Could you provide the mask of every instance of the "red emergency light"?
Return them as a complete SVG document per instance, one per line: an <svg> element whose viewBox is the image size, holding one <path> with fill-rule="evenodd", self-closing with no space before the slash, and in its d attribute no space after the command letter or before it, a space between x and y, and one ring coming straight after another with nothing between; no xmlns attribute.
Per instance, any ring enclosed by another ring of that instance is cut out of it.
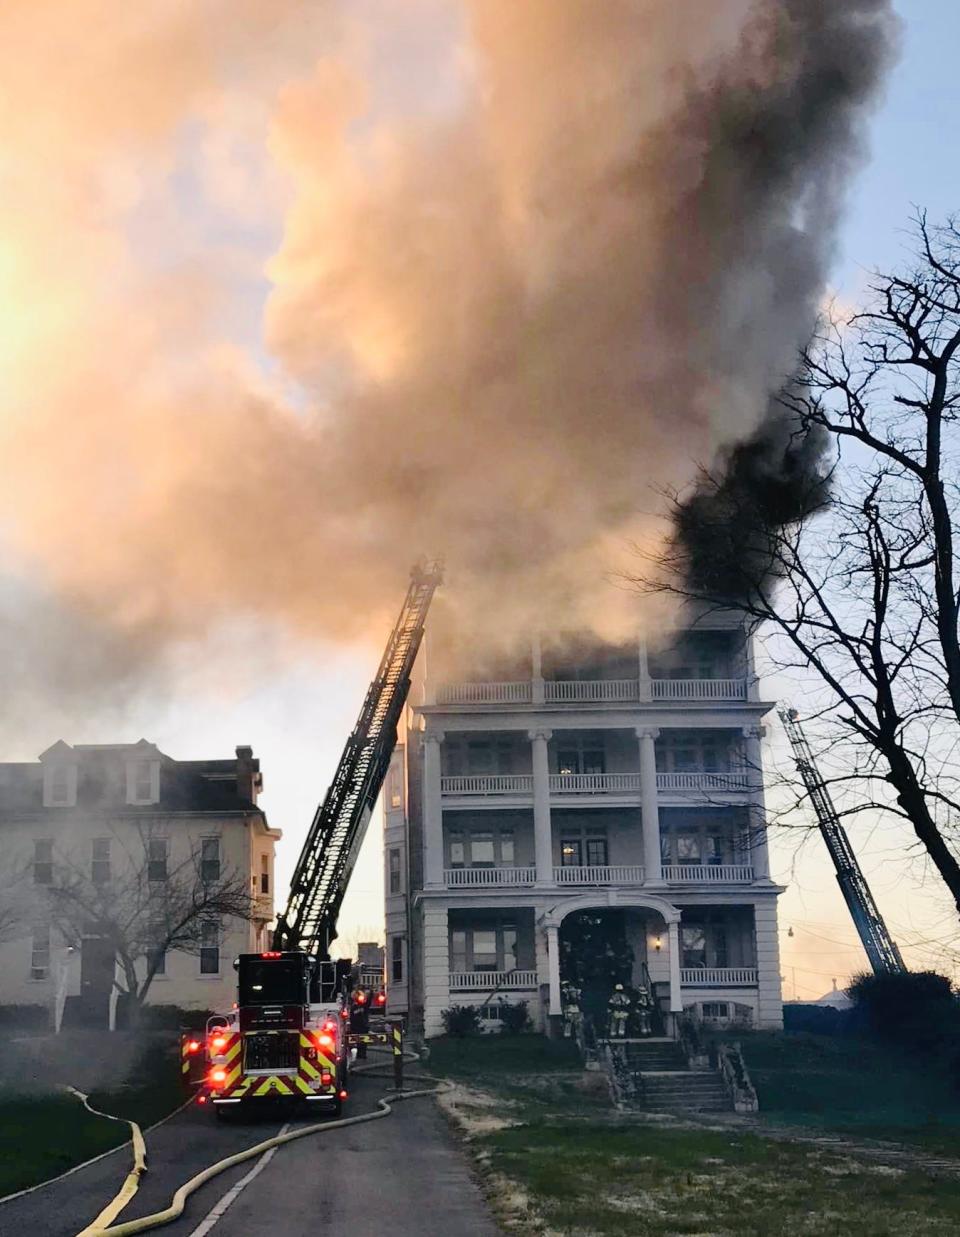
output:
<svg viewBox="0 0 960 1237"><path fill-rule="evenodd" d="M211 1046L215 1051L219 1051L226 1045L227 1041L225 1036L220 1035L215 1037L211 1041Z"/></svg>
<svg viewBox="0 0 960 1237"><path fill-rule="evenodd" d="M334 1040L330 1035L322 1034L318 1038L319 1046L326 1048L334 1048Z"/></svg>
<svg viewBox="0 0 960 1237"><path fill-rule="evenodd" d="M197 1098L197 1103L203 1105L201 1104L206 1104L207 1100L207 1095L200 1093Z"/></svg>
<svg viewBox="0 0 960 1237"><path fill-rule="evenodd" d="M212 1071L209 1077L210 1082L214 1084L220 1084L226 1081L226 1072L222 1069L218 1069L213 1071Z"/></svg>
<svg viewBox="0 0 960 1237"><path fill-rule="evenodd" d="M362 992L358 992L355 997L355 1002L358 1004L364 1004L366 1001L366 995Z"/></svg>
<svg viewBox="0 0 960 1237"><path fill-rule="evenodd" d="M386 1002L386 995L382 992L375 995L375 1003L378 1005L384 1005Z"/></svg>
<svg viewBox="0 0 960 1237"><path fill-rule="evenodd" d="M201 1047L199 1041L191 1040L186 1045L188 1053L196 1053Z"/></svg>
<svg viewBox="0 0 960 1237"><path fill-rule="evenodd" d="M321 1084L325 1086L331 1085L333 1078L332 1074L328 1072L322 1072L320 1078Z"/></svg>
<svg viewBox="0 0 960 1237"><path fill-rule="evenodd" d="M341 1090L339 1093L339 1099L344 1100L348 1099L348 1092L345 1090Z"/></svg>
<svg viewBox="0 0 960 1237"><path fill-rule="evenodd" d="M265 951L267 952L262 952L260 956L265 959L277 959L282 957L282 952L278 951Z"/></svg>

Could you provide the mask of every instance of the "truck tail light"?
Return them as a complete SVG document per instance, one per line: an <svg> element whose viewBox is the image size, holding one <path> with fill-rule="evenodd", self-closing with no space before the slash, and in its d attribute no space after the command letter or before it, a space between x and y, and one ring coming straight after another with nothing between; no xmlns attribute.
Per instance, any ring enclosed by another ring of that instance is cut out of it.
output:
<svg viewBox="0 0 960 1237"><path fill-rule="evenodd" d="M320 1076L320 1081L323 1086L328 1086L332 1084L333 1080L332 1074L328 1072L322 1072Z"/></svg>

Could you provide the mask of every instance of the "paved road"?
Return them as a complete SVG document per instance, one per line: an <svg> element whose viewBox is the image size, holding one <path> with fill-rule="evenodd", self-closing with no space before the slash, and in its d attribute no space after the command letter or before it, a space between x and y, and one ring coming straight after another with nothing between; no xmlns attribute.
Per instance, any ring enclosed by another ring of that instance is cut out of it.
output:
<svg viewBox="0 0 960 1237"><path fill-rule="evenodd" d="M495 1237L498 1233L465 1160L430 1098L399 1103L388 1118L284 1145L265 1164L252 1159L205 1184L189 1201L182 1219L155 1231L167 1237L248 1237L252 1234L310 1237L323 1233L378 1234L415 1234L420 1237ZM207 1110L191 1107L147 1136L149 1170L137 1194L117 1222L151 1213L167 1205L175 1188L211 1162L270 1137L281 1129L285 1115L222 1125ZM0 1207L0 1237L75 1237L116 1193L130 1165L130 1148L124 1148L62 1181ZM384 1081L354 1077L345 1116L375 1110L377 1097L384 1092ZM236 1184L259 1165L261 1170L212 1224L206 1219Z"/></svg>

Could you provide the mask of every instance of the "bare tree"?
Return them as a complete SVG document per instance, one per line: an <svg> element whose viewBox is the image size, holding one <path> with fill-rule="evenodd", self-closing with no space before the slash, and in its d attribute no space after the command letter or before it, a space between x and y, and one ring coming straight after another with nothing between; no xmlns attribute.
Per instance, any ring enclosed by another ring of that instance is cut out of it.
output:
<svg viewBox="0 0 960 1237"><path fill-rule="evenodd" d="M196 956L225 922L234 919L250 921L254 907L245 875L205 864L199 847L177 865L159 870L149 861L148 834L143 834L124 847L121 862L100 880L65 856L59 856L52 883L45 889L50 919L68 945L79 947L84 936L99 935L111 944L122 980L115 979L115 985L128 1002L130 1022L135 1022L166 954L176 951Z"/></svg>
<svg viewBox="0 0 960 1237"><path fill-rule="evenodd" d="M734 608L778 635L771 647L780 669L814 670L825 690L820 719L840 771L832 781L854 788L852 812L880 807L906 819L960 908L960 864L956 855L960 817L960 594L955 545L960 519L960 441L957 412L960 395L960 231L955 221L933 228L922 214L915 221L915 265L905 274L874 277L871 306L845 323L825 319L802 356L799 370L756 437L701 474L692 494L670 493L674 532L666 550L638 580L645 590L672 593L702 605Z"/></svg>

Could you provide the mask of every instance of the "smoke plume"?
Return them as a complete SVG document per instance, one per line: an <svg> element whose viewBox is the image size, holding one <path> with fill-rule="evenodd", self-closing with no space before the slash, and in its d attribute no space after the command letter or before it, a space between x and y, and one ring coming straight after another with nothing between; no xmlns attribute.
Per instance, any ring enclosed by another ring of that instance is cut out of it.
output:
<svg viewBox="0 0 960 1237"><path fill-rule="evenodd" d="M891 53L892 19L889 0L561 0L327 0L218 0L202 5L96 0L11 0L0 16L0 275L3 291L0 529L8 565L146 656L243 613L308 634L359 635L393 611L408 563L422 551L445 555L459 594L475 613L611 627L619 618L596 590L636 544L663 537L653 491L689 482L697 462L753 433L796 358L821 296L844 186L860 154L864 119Z"/></svg>

